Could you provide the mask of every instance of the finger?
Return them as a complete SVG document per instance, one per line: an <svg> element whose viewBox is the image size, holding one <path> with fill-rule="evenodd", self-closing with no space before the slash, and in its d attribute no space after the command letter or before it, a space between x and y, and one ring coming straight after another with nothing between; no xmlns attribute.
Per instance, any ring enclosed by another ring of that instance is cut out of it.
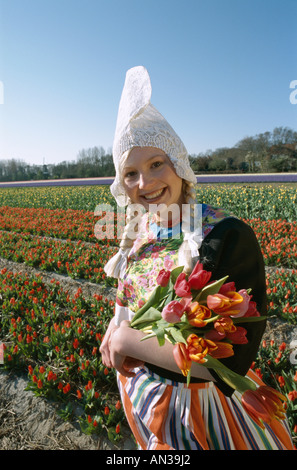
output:
<svg viewBox="0 0 297 470"><path fill-rule="evenodd" d="M120 374L126 377L133 377L135 376L135 372L133 370L127 369L123 363L118 362L118 363L112 365L111 367L115 368Z"/></svg>
<svg viewBox="0 0 297 470"><path fill-rule="evenodd" d="M111 360L108 348L101 348L100 350L101 356L101 360L103 364L107 367L112 367Z"/></svg>
<svg viewBox="0 0 297 470"><path fill-rule="evenodd" d="M134 372L131 370L127 370L123 367L119 368L117 368L117 371L122 375L128 378L131 378L135 376L135 372Z"/></svg>
<svg viewBox="0 0 297 470"><path fill-rule="evenodd" d="M112 368L113 366L110 360L106 359L107 360L102 360L102 364L106 366L108 368Z"/></svg>

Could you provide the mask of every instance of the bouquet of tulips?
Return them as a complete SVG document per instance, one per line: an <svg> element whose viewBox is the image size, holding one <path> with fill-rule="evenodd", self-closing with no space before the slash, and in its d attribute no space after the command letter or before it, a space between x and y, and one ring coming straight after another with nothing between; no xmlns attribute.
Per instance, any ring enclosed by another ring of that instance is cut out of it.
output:
<svg viewBox="0 0 297 470"><path fill-rule="evenodd" d="M156 336L161 347L167 340L173 344L173 355L176 363L189 384L191 375L191 364L195 362L214 370L225 383L242 393L242 404L250 416L263 428L263 421L269 423L275 418L284 420L285 416L283 405L285 397L277 391L267 386L257 387L253 381L234 372L221 363L219 359L230 357L234 354L233 344L244 344L248 342L246 329L238 325L244 318L244 322L258 321L263 319L257 310L256 303L251 300L250 289L242 289L237 292L234 282L227 282L228 276L215 281L210 281L212 273L203 269L203 265L199 261L188 277L183 271L183 267L176 268L171 271L161 270L157 278L157 285L148 301L136 313L131 322L131 327L141 330L145 333L143 341Z"/></svg>

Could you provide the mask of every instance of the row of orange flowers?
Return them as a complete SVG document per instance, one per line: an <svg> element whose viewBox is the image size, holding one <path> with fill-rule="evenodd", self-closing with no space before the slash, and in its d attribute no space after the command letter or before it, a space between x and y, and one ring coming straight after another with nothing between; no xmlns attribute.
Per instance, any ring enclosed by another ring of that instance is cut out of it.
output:
<svg viewBox="0 0 297 470"><path fill-rule="evenodd" d="M68 209L52 209L40 207L41 208L27 208L3 206L0 209L0 230L6 230L20 233L24 232L32 234L63 239L79 240L106 244L106 238L101 240L94 234L94 229L97 223L100 219L104 219L102 228L103 232L111 224L116 226L117 222L117 214L112 212L98 211L98 215L91 211ZM118 245L119 241L117 238L117 230L112 235L112 245Z"/></svg>
<svg viewBox="0 0 297 470"><path fill-rule="evenodd" d="M106 245L108 243L113 246L118 246L119 242L118 236L119 236L117 225L117 213L100 211L98 216L94 216L94 212L89 211L68 209L64 210L60 209L37 208L23 208L6 206L0 208L0 230L39 235L58 238L93 242ZM297 266L297 222L289 222L280 219L264 220L258 218L245 220L254 230L261 247L264 258L267 265L280 265L293 268ZM100 236L96 235L96 226L99 222L102 218L102 230L99 231ZM111 228L110 233L107 231ZM106 234L106 238L102 238Z"/></svg>

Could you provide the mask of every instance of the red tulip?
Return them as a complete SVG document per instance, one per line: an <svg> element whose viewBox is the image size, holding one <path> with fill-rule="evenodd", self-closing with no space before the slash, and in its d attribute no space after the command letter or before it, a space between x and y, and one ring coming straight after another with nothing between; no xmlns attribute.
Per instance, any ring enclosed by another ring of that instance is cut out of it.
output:
<svg viewBox="0 0 297 470"><path fill-rule="evenodd" d="M225 332L221 332L215 329L211 329L213 330L207 331L204 335L205 339L207 339L214 342L218 342L222 340L226 337L226 333Z"/></svg>
<svg viewBox="0 0 297 470"><path fill-rule="evenodd" d="M164 269L162 269L159 273L156 280L157 284L161 286L162 287L166 287L169 281L171 272Z"/></svg>
<svg viewBox="0 0 297 470"><path fill-rule="evenodd" d="M184 312L187 310L191 300L190 298L184 298L179 301L175 300L170 302L166 305L162 311L162 318L168 322L169 323L174 323L179 322Z"/></svg>
<svg viewBox="0 0 297 470"><path fill-rule="evenodd" d="M257 310L257 306L255 301L250 300L247 311L246 312L244 316L244 317L259 316L260 316L260 314Z"/></svg>
<svg viewBox="0 0 297 470"><path fill-rule="evenodd" d="M117 424L116 428L115 429L116 433L119 434L120 432L120 424Z"/></svg>
<svg viewBox="0 0 297 470"><path fill-rule="evenodd" d="M291 391L288 394L288 399L293 402L297 399L297 391L295 390Z"/></svg>
<svg viewBox="0 0 297 470"><path fill-rule="evenodd" d="M115 408L118 410L120 410L122 406L120 401L118 400L116 403Z"/></svg>
<svg viewBox="0 0 297 470"><path fill-rule="evenodd" d="M234 332L228 332L226 335L229 340L234 344L246 344L248 343L248 339L246 337L247 331L245 328L238 326Z"/></svg>
<svg viewBox="0 0 297 470"><path fill-rule="evenodd" d="M195 290L201 289L207 284L211 277L212 273L207 271L203 270L203 264L202 264L198 262L194 268L191 274L188 279L188 285L189 283L191 289L197 289Z"/></svg>
<svg viewBox="0 0 297 470"><path fill-rule="evenodd" d="M232 321L229 317L225 317L227 318L222 318L218 320L214 324L214 329L213 329L205 333L205 338L215 342L220 341L226 338L232 342L230 343L237 344L245 344L249 342L246 337L247 331L245 328L238 326L236 328Z"/></svg>
<svg viewBox="0 0 297 470"><path fill-rule="evenodd" d="M235 283L232 281L227 283L226 283L222 285L219 291L220 294L224 295L229 292L232 291L232 292L236 291Z"/></svg>
<svg viewBox="0 0 297 470"><path fill-rule="evenodd" d="M182 297L190 297L191 295L191 289L186 279L186 274L182 272L183 273L180 273L176 280L174 287L175 292L177 296Z"/></svg>

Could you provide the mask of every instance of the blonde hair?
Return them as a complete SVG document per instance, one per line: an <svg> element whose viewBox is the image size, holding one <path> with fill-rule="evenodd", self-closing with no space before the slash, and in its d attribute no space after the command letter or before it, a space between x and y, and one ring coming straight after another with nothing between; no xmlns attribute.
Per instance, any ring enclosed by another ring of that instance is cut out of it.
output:
<svg viewBox="0 0 297 470"><path fill-rule="evenodd" d="M178 261L180 266L184 266L184 272L189 273L192 271L194 264L197 260L193 258L189 240L189 235L193 233L193 229L195 225L194 219L195 215L194 209L196 202L196 193L194 184L183 180L183 191L186 204L190 213L190 217L183 217L182 222L182 231L184 239L178 251ZM135 227L135 222L133 216L135 211L130 208L131 201L129 201L126 213L126 223L122 237L119 250L108 262L103 269L109 277L119 278L123 277L127 264L127 259L135 240L129 236Z"/></svg>

